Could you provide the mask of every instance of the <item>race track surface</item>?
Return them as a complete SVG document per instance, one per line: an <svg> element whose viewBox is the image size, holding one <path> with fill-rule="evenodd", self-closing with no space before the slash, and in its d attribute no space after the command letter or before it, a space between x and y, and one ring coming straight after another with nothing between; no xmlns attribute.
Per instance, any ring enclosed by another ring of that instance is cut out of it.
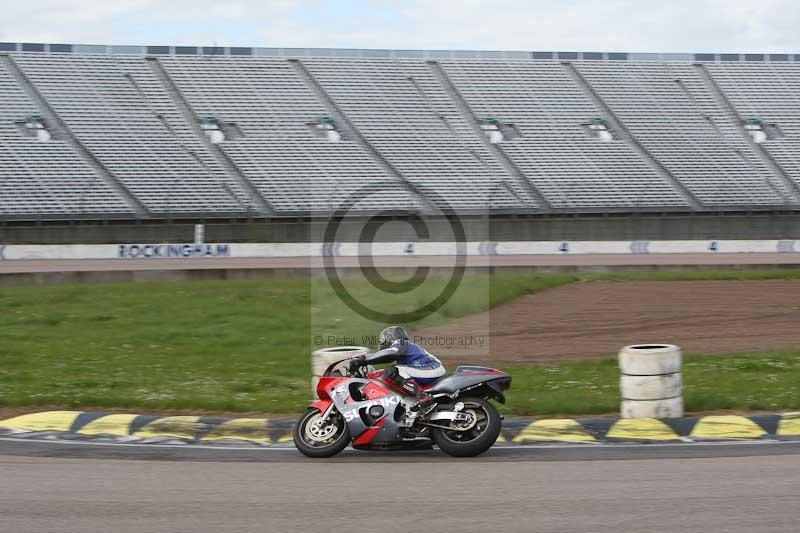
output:
<svg viewBox="0 0 800 533"><path fill-rule="evenodd" d="M624 266L755 265L787 265L800 264L800 253L775 253L630 254L586 254L540 255L467 256L466 267L503 267L526 266L556 267L567 266ZM324 268L323 257L276 257L272 258L198 258L78 260L24 260L0 261L0 273L75 272L108 271L242 269ZM375 256L372 263L379 267L407 267L426 266L447 268L454 266L453 256ZM359 257L335 257L336 268L359 267Z"/></svg>
<svg viewBox="0 0 800 533"><path fill-rule="evenodd" d="M3 531L115 532L119 533L159 531L200 533L258 531L291 532L332 531L550 532L560 531L615 532L781 532L797 530L800 464L796 455L761 455L773 450L800 452L794 443L753 444L759 456L670 459L668 449L706 449L735 454L740 445L649 447L663 456L660 460L598 461L581 454L558 461L536 460L547 454L547 448L530 448L529 460L504 459L493 451L486 456L470 460L449 459L436 452L393 454L348 454L328 461L305 460L294 450L266 452L271 462L197 460L187 461L50 458L7 455L14 447L4 440L0 444L0 513ZM120 451L119 444L106 447ZM286 457L275 461L276 453Z"/></svg>

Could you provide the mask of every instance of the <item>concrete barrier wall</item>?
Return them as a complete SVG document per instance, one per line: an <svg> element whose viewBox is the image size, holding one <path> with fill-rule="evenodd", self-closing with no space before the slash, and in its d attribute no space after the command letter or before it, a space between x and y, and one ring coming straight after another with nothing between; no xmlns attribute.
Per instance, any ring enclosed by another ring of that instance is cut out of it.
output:
<svg viewBox="0 0 800 533"><path fill-rule="evenodd" d="M490 241L457 243L451 242L389 242L362 244L352 242L334 243L236 243L178 244L54 245L0 245L0 261L30 260L132 259L197 258L252 258L340 256L344 257L369 256L544 255L651 254L666 254L785 253L800 252L800 241L790 240L682 240L677 241Z"/></svg>
<svg viewBox="0 0 800 533"><path fill-rule="evenodd" d="M512 241L613 240L800 239L800 213L715 214L665 214L553 216L495 216L491 217L469 216L459 217L469 241ZM48 223L24 225L20 223L0 222L0 244L29 244L180 243L193 241L194 221L169 222L165 221L120 222L110 221L104 223ZM211 242L309 242L322 240L329 221L325 219L298 218L266 221L206 220L206 239ZM406 241L415 239L415 229L400 220L392 223L379 219L371 222L355 217L341 222L337 241L357 241L361 231L372 226L381 226L377 241ZM452 240L452 233L449 221L442 219L426 219L425 224L429 231L431 240Z"/></svg>

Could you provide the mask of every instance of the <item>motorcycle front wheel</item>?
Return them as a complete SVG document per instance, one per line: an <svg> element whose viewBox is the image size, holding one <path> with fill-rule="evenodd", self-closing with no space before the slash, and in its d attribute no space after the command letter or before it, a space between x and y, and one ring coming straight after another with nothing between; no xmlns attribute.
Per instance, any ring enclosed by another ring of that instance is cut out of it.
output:
<svg viewBox="0 0 800 533"><path fill-rule="evenodd" d="M455 429L434 428L433 433L433 440L441 450L449 455L459 457L470 457L479 455L489 449L496 441L500 433L502 421L501 416L492 404L485 400L476 398L460 400L466 405L462 411L472 414L473 419L467 426Z"/></svg>
<svg viewBox="0 0 800 533"><path fill-rule="evenodd" d="M309 457L316 458L330 457L339 453L349 444L350 438L346 423L340 413L336 412L331 414L326 422L322 422L322 413L317 409L312 408L307 411L298 421L293 430L293 436L294 444L300 452Z"/></svg>

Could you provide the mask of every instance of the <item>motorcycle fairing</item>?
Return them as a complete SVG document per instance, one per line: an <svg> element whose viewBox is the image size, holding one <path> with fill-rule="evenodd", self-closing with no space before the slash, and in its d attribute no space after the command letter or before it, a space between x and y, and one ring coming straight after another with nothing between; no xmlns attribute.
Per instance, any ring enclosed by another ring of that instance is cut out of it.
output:
<svg viewBox="0 0 800 533"><path fill-rule="evenodd" d="M399 439L400 427L396 419L396 411L403 403L402 396L374 381L354 378L344 380L330 391L329 395L336 408L345 419L354 447L373 446L394 443ZM373 405L379 405L384 408L383 415L372 424L368 424L368 416L363 416ZM351 389L358 390L363 399L353 397Z"/></svg>
<svg viewBox="0 0 800 533"><path fill-rule="evenodd" d="M384 417L376 423L376 425L371 427L365 431L355 439L353 440L352 444L354 448L370 445L377 434L382 428L386 421L387 417Z"/></svg>
<svg viewBox="0 0 800 533"><path fill-rule="evenodd" d="M310 408L316 409L320 411L320 413L324 413L333 402L328 399L323 400L317 400L313 402L310 406Z"/></svg>
<svg viewBox="0 0 800 533"><path fill-rule="evenodd" d="M510 383L510 376L504 372L491 368L475 366L458 366L453 374L444 377L434 383L427 391L430 394L450 394L485 383L489 384L493 382L502 380L504 386L498 388L506 389Z"/></svg>

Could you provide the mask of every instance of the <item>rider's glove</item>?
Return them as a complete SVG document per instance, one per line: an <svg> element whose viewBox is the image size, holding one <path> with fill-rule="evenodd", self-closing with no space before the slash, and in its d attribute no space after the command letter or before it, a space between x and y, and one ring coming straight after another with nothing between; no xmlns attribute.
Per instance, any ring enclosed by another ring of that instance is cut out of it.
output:
<svg viewBox="0 0 800 533"><path fill-rule="evenodd" d="M349 371L351 374L363 366L367 365L365 358L365 356L361 355L363 356L358 356L352 359L349 364Z"/></svg>

